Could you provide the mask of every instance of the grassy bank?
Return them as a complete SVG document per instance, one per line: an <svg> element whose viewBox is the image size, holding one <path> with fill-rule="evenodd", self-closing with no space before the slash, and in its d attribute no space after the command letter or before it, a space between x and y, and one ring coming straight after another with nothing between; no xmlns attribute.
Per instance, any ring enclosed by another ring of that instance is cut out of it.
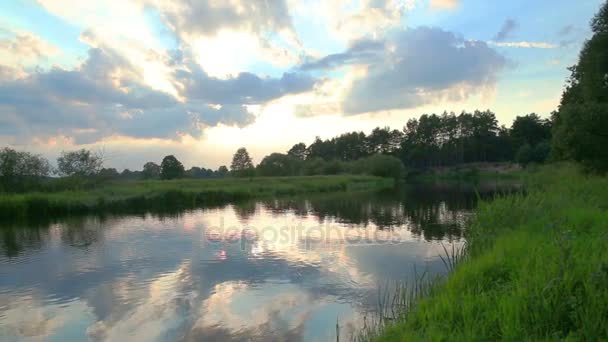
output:
<svg viewBox="0 0 608 342"><path fill-rule="evenodd" d="M151 180L147 181L126 181L110 182L91 190L17 194L0 194L0 220L16 220L101 212L121 213L154 210L165 211L192 208L266 196L277 196L344 191L373 190L392 186L394 180L368 176L354 176L342 175L337 176L286 177L262 178L237 178L198 180L185 179L166 181Z"/></svg>
<svg viewBox="0 0 608 342"><path fill-rule="evenodd" d="M497 340L606 340L608 336L608 241L608 178L584 176L573 165L546 166L527 176L528 188L526 195L512 195L481 204L475 221L468 231L468 249L464 257L447 280L431 286L413 308L403 314L401 322L386 327L383 333L374 339L381 341L427 340L446 341Z"/></svg>
<svg viewBox="0 0 608 342"><path fill-rule="evenodd" d="M426 183L439 181L460 182L469 182L499 180L518 180L522 178L524 174L516 164L508 163L473 163L441 168L432 168L416 172L412 172L408 180L414 182L422 182Z"/></svg>

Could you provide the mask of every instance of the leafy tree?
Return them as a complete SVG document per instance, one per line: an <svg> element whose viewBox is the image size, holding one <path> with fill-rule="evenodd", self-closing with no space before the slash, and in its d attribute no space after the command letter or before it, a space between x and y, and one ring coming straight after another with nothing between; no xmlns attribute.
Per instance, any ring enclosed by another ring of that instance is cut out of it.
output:
<svg viewBox="0 0 608 342"><path fill-rule="evenodd" d="M593 36L584 45L580 53L578 64L570 68L571 75L562 97L559 110L554 116L554 123L552 145L552 153L554 158L561 159L573 159L582 163L591 170L602 172L608 171L608 153L605 147L608 143L608 2L606 2L591 22Z"/></svg>
<svg viewBox="0 0 608 342"><path fill-rule="evenodd" d="M160 174L162 179L167 179L165 180L180 178L184 175L184 167L180 161L176 157L172 155L167 155L169 156L164 157L162 161L160 166L161 170Z"/></svg>
<svg viewBox="0 0 608 342"><path fill-rule="evenodd" d="M214 174L213 170L208 169L199 167L192 167L192 168L186 171L185 174L187 177L194 178L210 178L214 176Z"/></svg>
<svg viewBox="0 0 608 342"><path fill-rule="evenodd" d="M551 150L551 146L549 141L544 141L539 143L534 147L533 152L533 161L537 163L544 163L549 157Z"/></svg>
<svg viewBox="0 0 608 342"><path fill-rule="evenodd" d="M135 180L143 178L142 172L140 171L132 171L128 169L124 169L120 174L120 178L124 180Z"/></svg>
<svg viewBox="0 0 608 342"><path fill-rule="evenodd" d="M515 158L517 163L523 166L527 165L533 161L533 149L530 144L526 143L520 147L517 153Z"/></svg>
<svg viewBox="0 0 608 342"><path fill-rule="evenodd" d="M333 150L333 154L327 154L324 159L327 160L333 160L350 161L359 159L368 155L368 144L366 136L363 132L353 132L349 133L346 133L339 136L324 143L328 152Z"/></svg>
<svg viewBox="0 0 608 342"><path fill-rule="evenodd" d="M41 178L49 175L50 171L50 163L43 157L26 152L22 152L16 151L10 148L3 148L0 152L0 190L9 191L24 191L38 184Z"/></svg>
<svg viewBox="0 0 608 342"><path fill-rule="evenodd" d="M535 146L541 142L549 140L551 137L551 122L548 120L542 120L537 114L533 113L523 116L518 116L514 121L511 130L511 135L517 148L525 144L529 144L531 146Z"/></svg>
<svg viewBox="0 0 608 342"><path fill-rule="evenodd" d="M355 173L363 173L380 177L399 179L405 176L405 168L401 160L393 156L392 156L378 154L358 160L354 166Z"/></svg>
<svg viewBox="0 0 608 342"><path fill-rule="evenodd" d="M97 176L103 180L109 180L118 178L120 175L116 169L114 168L102 168L99 172Z"/></svg>
<svg viewBox="0 0 608 342"><path fill-rule="evenodd" d="M319 138L321 137L316 137L315 141L308 147L308 154L307 158L320 158L326 160L331 160L336 158L336 152L334 142L329 140L323 140Z"/></svg>
<svg viewBox="0 0 608 342"><path fill-rule="evenodd" d="M222 177L227 175L229 171L227 167L224 165L223 165L219 167L217 171L217 174Z"/></svg>
<svg viewBox="0 0 608 342"><path fill-rule="evenodd" d="M293 146L287 153L288 155L298 159L301 160L305 160L307 157L307 148L305 144L303 143L298 143Z"/></svg>
<svg viewBox="0 0 608 342"><path fill-rule="evenodd" d="M242 176L251 176L254 170L252 161L246 149L247 148L242 147L237 150L233 157L231 165L231 170L235 175Z"/></svg>
<svg viewBox="0 0 608 342"><path fill-rule="evenodd" d="M556 117L555 126L553 133L552 148L552 153L560 159L571 159L580 162L587 168L595 171L604 172L608 171L608 131L608 103L592 103L572 104L566 105L561 107L559 113Z"/></svg>
<svg viewBox="0 0 608 342"><path fill-rule="evenodd" d="M319 175L324 174L324 167L326 163L322 158L316 157L312 157L314 158L307 158L303 164L303 167L302 167L304 175L310 176L313 175Z"/></svg>
<svg viewBox="0 0 608 342"><path fill-rule="evenodd" d="M301 165L301 160L291 155L287 155L278 153L273 153L263 159L257 167L258 173L262 176L283 176L296 175L299 173Z"/></svg>
<svg viewBox="0 0 608 342"><path fill-rule="evenodd" d="M66 176L71 176L86 177L95 175L102 169L103 161L101 156L85 149L68 152L62 152L60 156L57 160L58 170L59 174Z"/></svg>
<svg viewBox="0 0 608 342"><path fill-rule="evenodd" d="M144 164L143 168L142 175L144 179L158 179L160 176L161 171L161 167L157 164L153 162L148 162Z"/></svg>

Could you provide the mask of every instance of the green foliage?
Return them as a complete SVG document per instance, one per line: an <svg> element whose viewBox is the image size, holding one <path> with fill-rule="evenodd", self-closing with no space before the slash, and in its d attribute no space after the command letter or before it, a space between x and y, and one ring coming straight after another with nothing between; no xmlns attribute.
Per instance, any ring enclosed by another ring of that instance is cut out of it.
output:
<svg viewBox="0 0 608 342"><path fill-rule="evenodd" d="M559 112L554 115L554 135L552 143L552 154L555 159L573 159L581 162L590 170L600 172L608 172L608 153L604 147L608 142L608 7L608 2L606 2L591 23L594 34L584 45L577 64L571 68L571 75L566 88L562 96Z"/></svg>
<svg viewBox="0 0 608 342"><path fill-rule="evenodd" d="M231 165L231 170L233 174L239 177L250 177L255 175L253 164L251 159L246 148L242 147L237 150L233 157Z"/></svg>
<svg viewBox="0 0 608 342"><path fill-rule="evenodd" d="M534 157L533 156L533 149L530 145L530 144L526 143L520 147L517 153L515 158L516 162L523 166L525 166L532 162Z"/></svg>
<svg viewBox="0 0 608 342"><path fill-rule="evenodd" d="M303 143L297 143L286 153L290 156L300 160L304 160L307 158L308 154L307 148L305 144Z"/></svg>
<svg viewBox="0 0 608 342"><path fill-rule="evenodd" d="M224 165L223 165L218 168L217 173L220 177L226 176L227 175L229 171L227 167Z"/></svg>
<svg viewBox="0 0 608 342"><path fill-rule="evenodd" d="M181 162L180 163L174 155L170 155L163 158L160 168L160 173L161 179L168 180L179 178L183 177L184 173L184 168Z"/></svg>
<svg viewBox="0 0 608 342"><path fill-rule="evenodd" d="M367 174L375 176L397 179L402 179L405 175L405 168L402 163L398 158L391 156L378 154L362 159L355 162L352 169L357 173Z"/></svg>
<svg viewBox="0 0 608 342"><path fill-rule="evenodd" d="M110 182L86 191L65 191L41 193L11 194L0 196L0 220L25 220L48 219L63 215L98 213L141 213L153 210L175 210L222 204L247 199L269 196L281 196L308 193L323 193L341 191L352 191L373 190L390 187L395 183L391 180L369 176L339 176L285 177L274 178L272 177L245 179L234 178L214 179L194 179L119 181Z"/></svg>
<svg viewBox="0 0 608 342"><path fill-rule="evenodd" d="M103 165L103 160L101 156L85 149L79 149L81 150L67 152L63 151L57 161L58 171L60 175L66 176L87 177L96 175L101 169Z"/></svg>
<svg viewBox="0 0 608 342"><path fill-rule="evenodd" d="M494 113L487 111L476 111L472 113L464 112L458 115L451 113L444 113L440 116L435 114L429 115L423 115L418 119L409 120L404 129L404 136L399 154L401 159L406 166L420 168L438 167L475 162L491 162L512 160L512 145L508 130L499 127Z"/></svg>
<svg viewBox="0 0 608 342"><path fill-rule="evenodd" d="M257 174L263 176L283 176L298 175L300 172L302 161L294 156L277 153L273 153L263 159L257 167Z"/></svg>
<svg viewBox="0 0 608 342"><path fill-rule="evenodd" d="M160 177L161 171L161 166L153 162L148 162L144 164L143 168L142 175L144 179L157 179Z"/></svg>
<svg viewBox="0 0 608 342"><path fill-rule="evenodd" d="M551 121L541 119L537 114L534 113L523 116L517 116L513 123L511 130L511 137L517 150L521 148L523 145L527 144L533 147L544 141L548 141L551 137Z"/></svg>
<svg viewBox="0 0 608 342"><path fill-rule="evenodd" d="M572 159L580 162L589 169L601 172L608 171L608 131L608 103L592 103L571 104L562 106L556 117L552 146L554 155L560 159Z"/></svg>
<svg viewBox="0 0 608 342"><path fill-rule="evenodd" d="M47 160L40 156L25 152L16 151L10 148L3 148L0 152L0 191L15 192L26 191L40 185L41 178L49 175L50 171L50 166Z"/></svg>
<svg viewBox="0 0 608 342"><path fill-rule="evenodd" d="M527 193L507 196L480 204L473 225L469 228L467 253L445 282L433 285L418 302L401 315L403 320L390 325L376 340L406 341L413 340L453 341L536 340L577 340L596 341L608 339L608 259L606 226L608 221L605 208L608 208L608 179L603 177L585 177L572 165L551 165L529 175Z"/></svg>
<svg viewBox="0 0 608 342"><path fill-rule="evenodd" d="M594 33L601 34L608 34L608 2L606 2L594 17L591 22L591 27Z"/></svg>

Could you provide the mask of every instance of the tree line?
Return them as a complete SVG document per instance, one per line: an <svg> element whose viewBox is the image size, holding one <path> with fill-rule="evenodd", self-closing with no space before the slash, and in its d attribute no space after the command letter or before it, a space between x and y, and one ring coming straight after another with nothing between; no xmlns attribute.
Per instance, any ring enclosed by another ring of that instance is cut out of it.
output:
<svg viewBox="0 0 608 342"><path fill-rule="evenodd" d="M368 174L386 177L402 177L405 169L423 169L478 162L515 162L524 165L552 160L575 160L592 172L605 173L608 168L608 1L591 21L592 37L586 41L580 53L578 63L570 68L571 74L566 84L559 107L547 120L534 113L516 117L511 127L499 126L495 114L489 110L458 113L426 114L406 122L402 130L376 127L371 133L352 132L324 140L318 137L309 145L298 143L284 153L273 153L265 157L255 166L246 148L239 148L234 155L230 167L222 166L215 170L198 167L185 170L182 163L173 155L166 156L160 164L147 162L141 171L124 170L120 173L114 168L103 168L103 157L88 150L63 152L57 160L57 167L53 168L42 156L7 148L0 150L0 190L14 192L27 191L40 185L41 181L53 174L72 179L171 179L187 177L192 178L314 175L343 173Z"/></svg>

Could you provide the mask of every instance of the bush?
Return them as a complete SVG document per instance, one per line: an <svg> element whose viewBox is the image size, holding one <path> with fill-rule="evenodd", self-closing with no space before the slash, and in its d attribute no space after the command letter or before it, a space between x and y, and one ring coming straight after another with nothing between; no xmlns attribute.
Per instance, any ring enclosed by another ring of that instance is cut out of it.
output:
<svg viewBox="0 0 608 342"><path fill-rule="evenodd" d="M352 169L353 173L363 174L367 174L380 177L399 179L405 176L405 168L402 162L398 158L391 156L378 154L358 160L353 164Z"/></svg>

